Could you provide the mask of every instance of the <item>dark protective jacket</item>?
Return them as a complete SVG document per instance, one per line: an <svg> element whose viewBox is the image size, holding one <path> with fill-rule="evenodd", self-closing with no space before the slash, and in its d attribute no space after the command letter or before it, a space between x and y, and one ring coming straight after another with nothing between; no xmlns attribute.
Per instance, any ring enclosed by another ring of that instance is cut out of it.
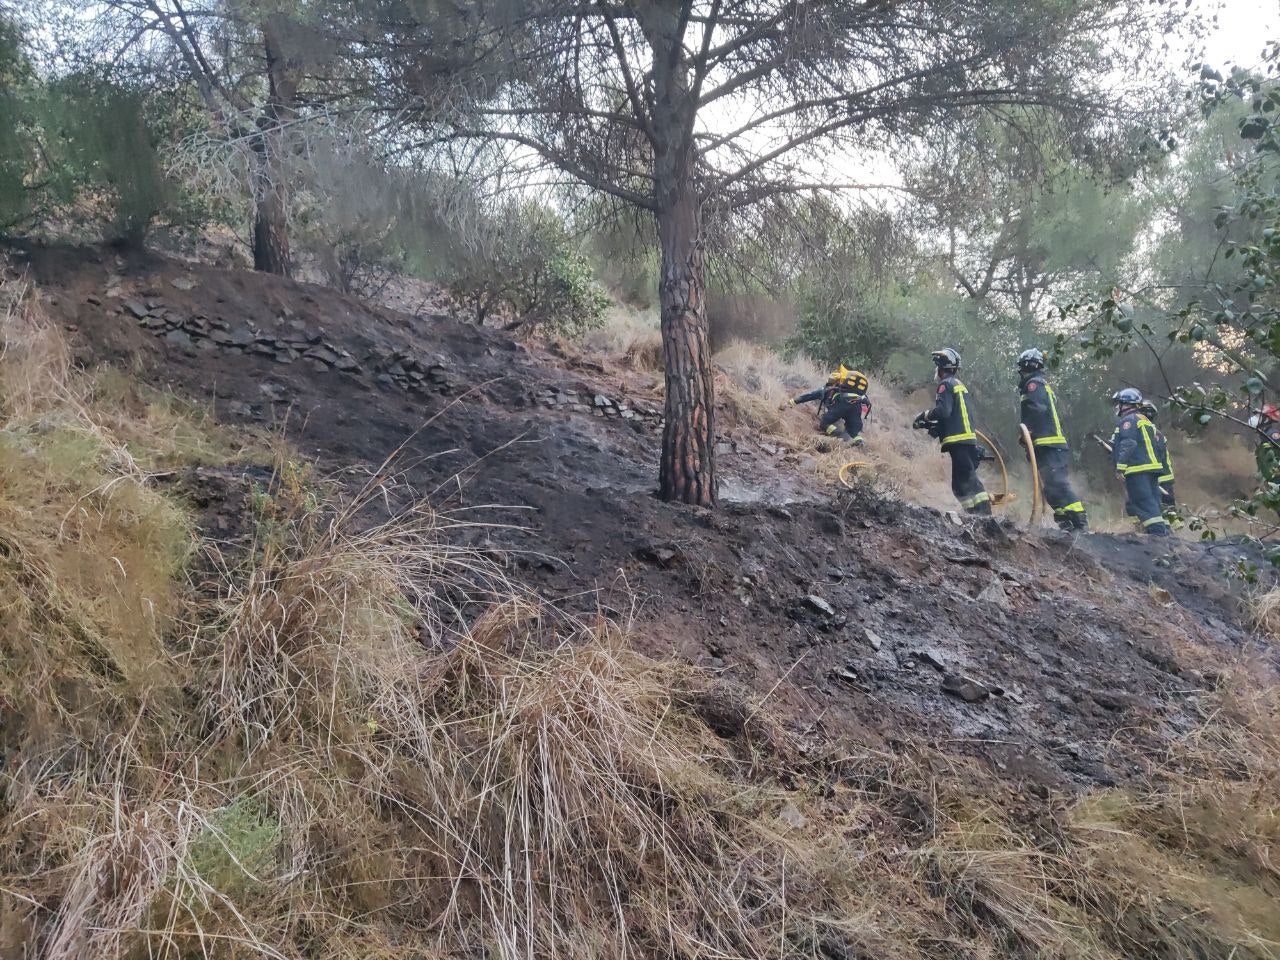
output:
<svg viewBox="0 0 1280 960"><path fill-rule="evenodd" d="M1117 472L1125 476L1132 474L1156 471L1163 472L1165 468L1166 445L1163 436L1147 418L1137 411L1130 411L1120 416L1112 436L1112 446L1113 464Z"/></svg>
<svg viewBox="0 0 1280 960"><path fill-rule="evenodd" d="M859 394L837 386L827 385L821 388L803 394L795 398L793 402L797 404L820 401L822 407L829 406L838 400L843 399L853 402L855 400L861 400L864 416L871 411L871 401L864 395Z"/></svg>
<svg viewBox="0 0 1280 960"><path fill-rule="evenodd" d="M1021 402L1021 421L1029 431L1036 447L1066 447L1067 443L1052 388L1047 383L1042 373L1036 372L1023 378L1020 384Z"/></svg>
<svg viewBox="0 0 1280 960"><path fill-rule="evenodd" d="M926 417L930 435L940 440L943 449L957 445L976 445L976 437L968 405L967 389L957 377L951 376L939 382L936 393L935 406Z"/></svg>
<svg viewBox="0 0 1280 960"><path fill-rule="evenodd" d="M1280 482L1280 449L1266 438L1280 443L1280 424L1270 423L1263 429L1264 437L1259 437L1259 442L1255 452L1255 458L1261 477L1265 482L1274 483Z"/></svg>
<svg viewBox="0 0 1280 960"><path fill-rule="evenodd" d="M1163 433L1157 427L1157 432L1159 440L1164 449L1164 453L1162 459L1162 469L1160 474L1157 479L1158 483L1162 485L1171 484L1175 481L1175 473L1172 465L1171 452L1168 447L1167 439Z"/></svg>

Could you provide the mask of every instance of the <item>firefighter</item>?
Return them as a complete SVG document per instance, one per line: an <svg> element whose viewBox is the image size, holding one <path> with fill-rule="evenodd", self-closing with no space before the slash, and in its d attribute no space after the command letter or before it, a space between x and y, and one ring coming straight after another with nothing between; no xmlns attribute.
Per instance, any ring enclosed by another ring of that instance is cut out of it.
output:
<svg viewBox="0 0 1280 960"><path fill-rule="evenodd" d="M1176 509L1176 502L1174 491L1175 474L1172 466L1171 455L1166 438L1156 425L1158 410L1155 404L1149 401L1144 401L1140 408L1140 412L1155 426L1160 442L1164 445L1163 468L1157 479L1160 489L1161 502L1166 511Z"/></svg>
<svg viewBox="0 0 1280 960"><path fill-rule="evenodd" d="M1055 521L1064 530L1086 530L1088 526L1085 508L1073 489L1069 475L1069 452L1054 394L1043 373L1045 363L1042 351L1032 348L1023 351L1018 358L1021 421L1031 434L1037 466L1045 499L1053 509Z"/></svg>
<svg viewBox="0 0 1280 960"><path fill-rule="evenodd" d="M833 372L824 386L799 396L791 400L791 405L819 401L819 427L825 434L859 447L865 442L861 435L864 425L864 419L871 412L871 402L867 397L868 379L861 371L847 369L842 363L839 370Z"/></svg>
<svg viewBox="0 0 1280 960"><path fill-rule="evenodd" d="M1111 442L1113 462L1116 472L1124 480L1126 492L1126 512L1135 517L1146 534L1154 536L1170 536L1170 528L1163 515L1157 478L1164 470L1164 438L1141 412L1142 394L1134 388L1125 388L1112 395L1117 419Z"/></svg>
<svg viewBox="0 0 1280 960"><path fill-rule="evenodd" d="M1249 418L1249 423L1258 433L1258 444L1255 450L1255 458L1261 478L1265 483L1280 483L1280 434L1280 408L1273 404L1266 404Z"/></svg>
<svg viewBox="0 0 1280 960"><path fill-rule="evenodd" d="M938 383L934 407L918 415L912 425L915 429L927 429L930 436L940 440L942 451L950 455L952 463L952 491L967 513L991 516L990 498L977 474L977 470L981 457L967 399L968 390L957 376L962 357L954 349L945 348L932 353Z"/></svg>

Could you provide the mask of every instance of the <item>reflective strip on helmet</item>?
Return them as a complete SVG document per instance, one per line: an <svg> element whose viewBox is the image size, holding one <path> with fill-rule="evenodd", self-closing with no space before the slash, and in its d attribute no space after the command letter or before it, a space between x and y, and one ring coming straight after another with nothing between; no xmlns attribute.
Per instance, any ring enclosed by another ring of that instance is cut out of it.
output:
<svg viewBox="0 0 1280 960"><path fill-rule="evenodd" d="M963 384L957 383L954 389L961 416L962 426L962 432L944 437L940 440L943 446L957 442L977 439L972 427L964 397L967 391Z"/></svg>
<svg viewBox="0 0 1280 960"><path fill-rule="evenodd" d="M1064 434L1057 409L1055 396L1051 387L1046 382L1044 388L1048 400L1055 431L1053 435L1034 439L1034 446L1064 446L1068 444Z"/></svg>

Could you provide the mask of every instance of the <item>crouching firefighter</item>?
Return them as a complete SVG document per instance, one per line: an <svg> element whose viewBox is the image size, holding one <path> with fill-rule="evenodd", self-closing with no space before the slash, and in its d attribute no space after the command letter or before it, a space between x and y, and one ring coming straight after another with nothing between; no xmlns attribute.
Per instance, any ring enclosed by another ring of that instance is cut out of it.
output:
<svg viewBox="0 0 1280 960"><path fill-rule="evenodd" d="M1086 511L1070 482L1068 443L1064 433L1054 393L1043 374L1045 363L1042 351L1032 348L1022 352L1018 359L1021 422L1025 425L1032 438L1037 467L1045 500L1052 508L1057 525L1064 530L1086 530L1088 526Z"/></svg>
<svg viewBox="0 0 1280 960"><path fill-rule="evenodd" d="M861 446L865 442L861 435L865 419L871 412L871 402L866 395L869 385L867 377L859 371L847 369L842 363L838 371L833 372L823 387L798 396L791 401L792 405L819 401L819 429L827 435L856 446Z"/></svg>
<svg viewBox="0 0 1280 960"><path fill-rule="evenodd" d="M1126 491L1126 512L1135 517L1145 533L1155 536L1169 536L1170 528L1163 515L1158 478L1164 470L1164 437L1141 411L1143 399L1139 390L1126 388L1113 394L1117 420L1111 443L1114 469L1124 482Z"/></svg>
<svg viewBox="0 0 1280 960"><path fill-rule="evenodd" d="M990 498L977 474L981 456L968 405L967 389L957 376L961 361L960 355L950 347L932 353L938 383L934 408L918 415L912 425L915 429L927 429L930 436L940 440L942 451L951 456L952 468L951 486L954 494L966 512L991 516Z"/></svg>

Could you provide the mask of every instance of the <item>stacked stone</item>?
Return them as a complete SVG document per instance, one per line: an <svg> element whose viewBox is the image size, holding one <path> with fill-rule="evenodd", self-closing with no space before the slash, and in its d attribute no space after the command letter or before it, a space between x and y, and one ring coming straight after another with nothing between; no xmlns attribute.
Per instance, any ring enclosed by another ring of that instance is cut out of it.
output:
<svg viewBox="0 0 1280 960"><path fill-rule="evenodd" d="M642 403L619 401L602 394L581 393L572 389L560 387L547 387L535 393L535 400L543 406L609 419L638 420L655 423L661 422L662 417L660 412Z"/></svg>
<svg viewBox="0 0 1280 960"><path fill-rule="evenodd" d="M272 333L258 329L249 323L232 321L199 313L188 315L168 307L160 298L151 297L143 299L131 297L123 301L122 309L136 319L141 326L175 347L210 351L220 349L235 353L258 355L284 365L304 360L317 370L335 369L349 373L359 372L362 366L347 350L325 339L323 332L308 332L304 322L296 319L288 322L280 333Z"/></svg>
<svg viewBox="0 0 1280 960"><path fill-rule="evenodd" d="M410 392L422 393L439 392L448 393L453 387L446 364L439 358L426 358L401 349L375 351L369 356L368 362L376 374L375 382L388 389L397 388Z"/></svg>

